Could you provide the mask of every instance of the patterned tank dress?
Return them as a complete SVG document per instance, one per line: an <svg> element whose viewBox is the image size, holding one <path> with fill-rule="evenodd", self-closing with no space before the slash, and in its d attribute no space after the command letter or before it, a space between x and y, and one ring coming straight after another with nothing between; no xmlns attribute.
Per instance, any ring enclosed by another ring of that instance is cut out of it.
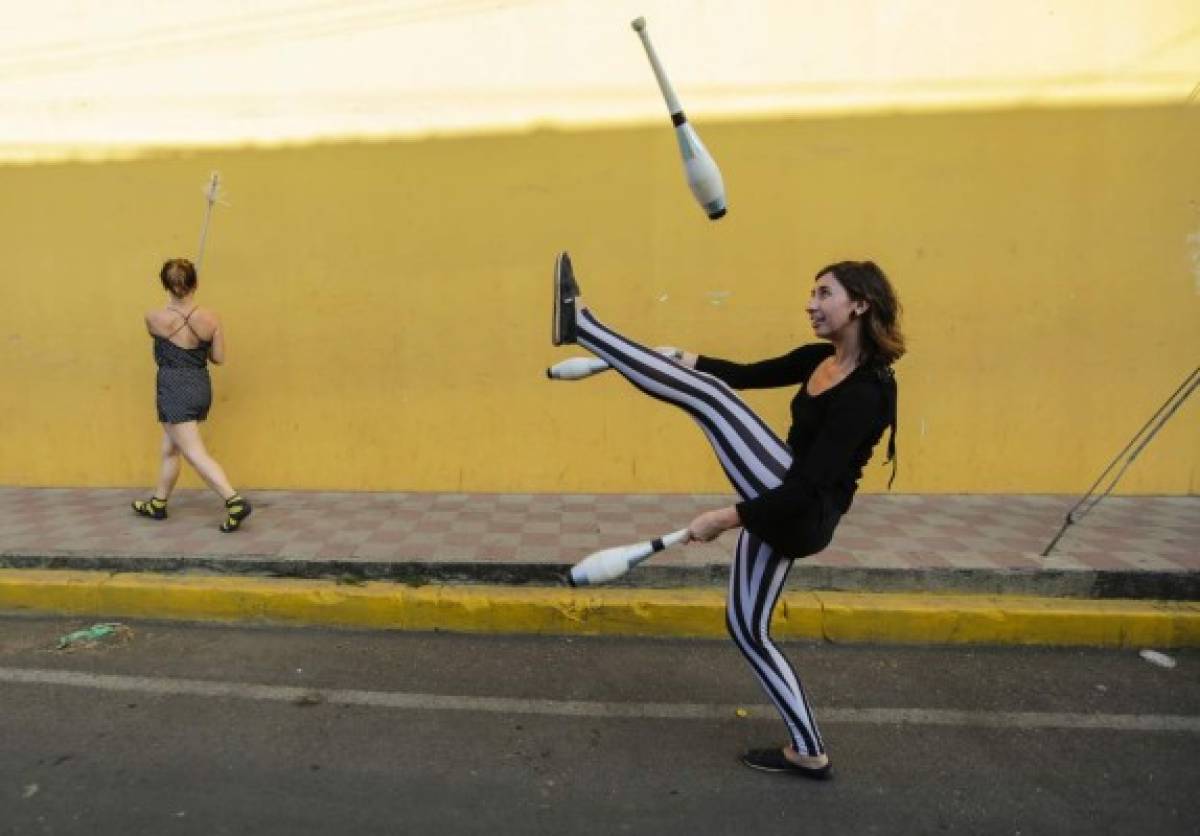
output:
<svg viewBox="0 0 1200 836"><path fill-rule="evenodd" d="M211 404L212 394L210 377L207 367L207 356L211 343L203 341L196 348L188 349L180 347L166 338L154 334L153 341L154 358L157 366L156 397L158 420L163 423L182 423L190 421L205 421ZM176 333L184 327L190 328L190 312Z"/></svg>

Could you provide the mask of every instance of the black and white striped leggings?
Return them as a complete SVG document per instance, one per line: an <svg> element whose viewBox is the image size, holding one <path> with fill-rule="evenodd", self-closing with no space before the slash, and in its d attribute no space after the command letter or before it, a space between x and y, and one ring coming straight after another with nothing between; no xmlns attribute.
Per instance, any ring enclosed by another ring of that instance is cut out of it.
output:
<svg viewBox="0 0 1200 836"><path fill-rule="evenodd" d="M741 498L751 499L781 483L793 459L788 448L726 384L710 375L689 368L624 337L599 322L588 310L577 312L577 342L609 364L636 387L656 399L678 406L697 422L709 440L731 484ZM801 682L769 636L770 618L793 562L743 528L739 534L731 573L725 618L731 637L747 659L785 721L796 751L805 755L819 755L826 751Z"/></svg>

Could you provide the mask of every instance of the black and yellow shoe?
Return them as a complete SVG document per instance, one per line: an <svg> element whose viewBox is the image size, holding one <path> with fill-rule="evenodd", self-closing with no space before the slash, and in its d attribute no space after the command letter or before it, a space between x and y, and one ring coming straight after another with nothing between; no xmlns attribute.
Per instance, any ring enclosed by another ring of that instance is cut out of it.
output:
<svg viewBox="0 0 1200 836"><path fill-rule="evenodd" d="M167 506L167 500L154 497L152 497L148 500L136 500L132 502L132 508L138 515L157 520L163 520L168 517Z"/></svg>
<svg viewBox="0 0 1200 836"><path fill-rule="evenodd" d="M220 529L223 533L231 533L237 531L242 523L252 512L252 507L248 500L236 493L225 502L227 514L226 520L221 524Z"/></svg>

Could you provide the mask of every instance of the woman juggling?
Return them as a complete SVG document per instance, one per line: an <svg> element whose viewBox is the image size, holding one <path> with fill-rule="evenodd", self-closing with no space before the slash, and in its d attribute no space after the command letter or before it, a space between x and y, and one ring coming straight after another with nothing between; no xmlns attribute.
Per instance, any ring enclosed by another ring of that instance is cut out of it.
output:
<svg viewBox="0 0 1200 836"><path fill-rule="evenodd" d="M863 468L886 429L891 428L887 453L894 466L897 389L891 365L905 353L898 299L883 271L872 262L840 261L816 272L805 310L817 341L774 358L745 364L679 351L670 356L630 340L604 324L582 303L568 254L562 253L555 264L553 344L577 343L595 354L647 395L682 409L700 425L740 501L700 514L688 526L690 540L711 541L726 530L739 529L730 576L726 613L727 629L784 720L791 740L783 747L749 750L741 761L751 768L821 779L830 776L830 761L801 680L769 636L771 616L794 560L817 553L829 545L839 520L850 508ZM799 386L791 404L791 425L785 440L781 440L732 390Z"/></svg>

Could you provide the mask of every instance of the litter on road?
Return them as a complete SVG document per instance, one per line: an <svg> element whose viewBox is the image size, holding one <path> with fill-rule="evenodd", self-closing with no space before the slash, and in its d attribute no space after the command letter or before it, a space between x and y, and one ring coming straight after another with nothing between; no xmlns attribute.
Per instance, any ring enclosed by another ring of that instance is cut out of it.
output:
<svg viewBox="0 0 1200 836"><path fill-rule="evenodd" d="M1157 651L1149 649L1143 649L1139 655L1145 660L1160 667L1171 669L1176 667L1176 663L1175 659L1167 655Z"/></svg>
<svg viewBox="0 0 1200 836"><path fill-rule="evenodd" d="M61 637L55 649L62 650L70 650L95 647L101 644L123 643L132 639L133 631L125 625L118 623L99 623L83 629L72 632Z"/></svg>

